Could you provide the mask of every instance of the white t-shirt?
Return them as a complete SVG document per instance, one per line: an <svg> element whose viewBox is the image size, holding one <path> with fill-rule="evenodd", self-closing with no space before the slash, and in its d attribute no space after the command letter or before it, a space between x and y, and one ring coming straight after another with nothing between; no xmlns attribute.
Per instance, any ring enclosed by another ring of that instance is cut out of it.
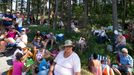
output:
<svg viewBox="0 0 134 75"><path fill-rule="evenodd" d="M54 72L55 75L74 75L75 72L80 72L81 70L81 65L79 56L74 52L68 57L66 59L64 56L64 51L61 51L57 56L54 61L56 63L55 67Z"/></svg>
<svg viewBox="0 0 134 75"><path fill-rule="evenodd" d="M18 27L22 27L22 18L17 18L16 21L17 24L18 22Z"/></svg>
<svg viewBox="0 0 134 75"><path fill-rule="evenodd" d="M24 35L21 35L21 41L23 41L26 45L28 41L28 38L26 34L22 34Z"/></svg>

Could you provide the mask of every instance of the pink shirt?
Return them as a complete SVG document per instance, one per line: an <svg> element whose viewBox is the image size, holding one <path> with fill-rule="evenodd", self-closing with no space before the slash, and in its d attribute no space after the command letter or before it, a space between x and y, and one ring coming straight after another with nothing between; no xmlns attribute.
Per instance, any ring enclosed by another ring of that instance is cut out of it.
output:
<svg viewBox="0 0 134 75"><path fill-rule="evenodd" d="M22 75L22 69L24 65L22 62L16 60L14 61L13 62L13 70L12 75Z"/></svg>
<svg viewBox="0 0 134 75"><path fill-rule="evenodd" d="M7 35L7 38L15 38L16 34L16 32L10 31L9 31Z"/></svg>

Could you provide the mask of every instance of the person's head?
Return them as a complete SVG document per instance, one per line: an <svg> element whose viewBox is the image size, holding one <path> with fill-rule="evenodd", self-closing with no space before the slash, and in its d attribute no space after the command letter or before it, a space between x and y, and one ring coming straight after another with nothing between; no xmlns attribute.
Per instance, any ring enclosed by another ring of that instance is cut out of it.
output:
<svg viewBox="0 0 134 75"><path fill-rule="evenodd" d="M22 34L25 34L26 33L26 29L24 28L22 28L21 31Z"/></svg>
<svg viewBox="0 0 134 75"><path fill-rule="evenodd" d="M15 28L14 26L13 26L11 26L11 30L13 30L14 32Z"/></svg>
<svg viewBox="0 0 134 75"><path fill-rule="evenodd" d="M101 60L101 64L105 64L105 61L103 60Z"/></svg>
<svg viewBox="0 0 134 75"><path fill-rule="evenodd" d="M117 35L119 34L118 30L114 30L114 34Z"/></svg>
<svg viewBox="0 0 134 75"><path fill-rule="evenodd" d="M110 65L111 63L111 61L109 57L107 60L107 64Z"/></svg>
<svg viewBox="0 0 134 75"><path fill-rule="evenodd" d="M16 27L12 26L9 28L9 31L13 31L15 28Z"/></svg>
<svg viewBox="0 0 134 75"><path fill-rule="evenodd" d="M64 45L65 51L68 51L69 49L69 51L73 49L74 46L72 41L70 40L66 40Z"/></svg>
<svg viewBox="0 0 134 75"><path fill-rule="evenodd" d="M39 31L35 32L38 34L41 32Z"/></svg>
<svg viewBox="0 0 134 75"><path fill-rule="evenodd" d="M10 14L11 13L10 9L8 9L6 10L7 14Z"/></svg>
<svg viewBox="0 0 134 75"><path fill-rule="evenodd" d="M22 16L20 15L22 14L18 13L15 15L19 18Z"/></svg>
<svg viewBox="0 0 134 75"><path fill-rule="evenodd" d="M128 55L128 51L127 48L122 48L122 53L125 57L126 56Z"/></svg>
<svg viewBox="0 0 134 75"><path fill-rule="evenodd" d="M40 35L40 31L36 31L36 34L34 35L39 36Z"/></svg>
<svg viewBox="0 0 134 75"><path fill-rule="evenodd" d="M97 59L98 57L96 53L93 54L93 59Z"/></svg>
<svg viewBox="0 0 134 75"><path fill-rule="evenodd" d="M39 37L37 38L36 39L37 42L41 42L41 38Z"/></svg>
<svg viewBox="0 0 134 75"><path fill-rule="evenodd" d="M20 61L23 56L22 53L18 53L20 52L16 53L16 60Z"/></svg>
<svg viewBox="0 0 134 75"><path fill-rule="evenodd" d="M42 43L39 49L42 53L43 49L45 49L43 44Z"/></svg>
<svg viewBox="0 0 134 75"><path fill-rule="evenodd" d="M48 33L52 36L54 36L54 34L52 32Z"/></svg>

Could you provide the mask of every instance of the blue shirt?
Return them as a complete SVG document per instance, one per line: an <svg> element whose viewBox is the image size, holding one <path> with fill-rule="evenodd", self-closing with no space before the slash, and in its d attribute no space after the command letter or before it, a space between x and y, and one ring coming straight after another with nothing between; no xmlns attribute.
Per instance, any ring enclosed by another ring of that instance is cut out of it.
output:
<svg viewBox="0 0 134 75"><path fill-rule="evenodd" d="M118 57L120 57L120 63L123 65L131 65L132 68L133 66L133 60L131 56L129 55L125 56L122 54Z"/></svg>
<svg viewBox="0 0 134 75"><path fill-rule="evenodd" d="M45 59L43 59L39 65L39 71L41 71L49 68L49 66Z"/></svg>

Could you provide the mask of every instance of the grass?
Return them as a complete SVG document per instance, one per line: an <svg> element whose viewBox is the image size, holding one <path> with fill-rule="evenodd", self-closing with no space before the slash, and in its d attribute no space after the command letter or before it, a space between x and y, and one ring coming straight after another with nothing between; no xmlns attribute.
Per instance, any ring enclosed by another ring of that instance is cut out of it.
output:
<svg viewBox="0 0 134 75"><path fill-rule="evenodd" d="M87 42L88 47L87 47L86 51L81 54L82 53L77 52L79 55L81 60L81 64L83 69L82 70L82 75L92 75L91 73L87 71L88 59L90 56L90 55L94 53L94 52L101 55L110 57L112 63L115 63L115 54L112 53L106 50L107 45L111 43L108 41L104 43L100 44L99 45L96 41L96 37L91 35L90 30L89 31L85 29L81 30L84 32L79 33L75 33L73 32L67 33L64 29L60 30L53 30L51 27L51 29L46 27L40 26L36 27L29 27L29 28L31 31L28 35L30 39L28 40L30 41L32 40L34 36L33 34L38 30L40 30L42 32L47 32L45 33L53 32L54 34L63 33L65 34L65 39L70 39L74 41L78 40L81 35L85 37ZM133 44L132 45L129 41L129 43L127 43L127 48L131 50L130 53L131 56L134 57ZM62 44L65 42L61 42ZM111 36L111 33L110 34Z"/></svg>

